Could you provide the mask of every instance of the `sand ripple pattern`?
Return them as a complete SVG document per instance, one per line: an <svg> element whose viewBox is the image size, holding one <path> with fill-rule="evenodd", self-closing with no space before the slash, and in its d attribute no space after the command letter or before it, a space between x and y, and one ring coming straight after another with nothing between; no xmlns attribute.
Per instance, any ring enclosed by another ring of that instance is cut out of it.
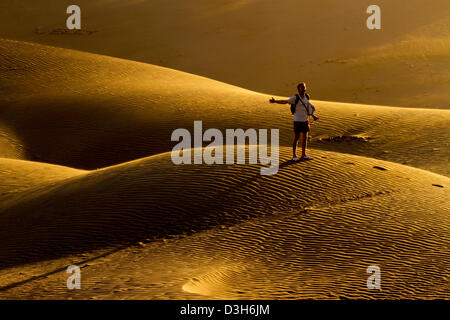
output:
<svg viewBox="0 0 450 320"><path fill-rule="evenodd" d="M269 95L254 92L199 76L157 66L82 52L22 42L0 39L0 64L11 70L2 72L0 91L0 119L9 130L3 133L0 125L0 146L5 143L4 151L0 150L0 156L57 164L80 169L96 169L164 152L170 151L175 143L171 144L170 139L172 132L178 128L188 128L192 133L194 120L202 120L204 128L217 128L223 132L228 128L280 129L280 145L290 146L292 142L292 118L288 106L268 104ZM413 109L318 101L314 101L320 121L312 124L310 146L318 149L348 153L400 163L432 171L441 174L450 175L448 163L450 152L448 135L450 119L450 110ZM8 135L9 139L2 142L1 135Z"/></svg>
<svg viewBox="0 0 450 320"><path fill-rule="evenodd" d="M316 160L297 164L285 162L289 157L290 148L281 148L282 165L278 174L273 176L259 176L259 165L210 166L204 165L172 165L169 153L154 156L52 182L46 191L42 186L17 195L5 203L0 212L0 257L4 268L49 258L58 259L109 246L144 241L141 249L116 253L97 266L85 268L89 281L83 294L99 298L113 297L107 293L111 286L118 288L113 298L177 298L202 296L212 298L372 298L376 297L411 298L448 297L450 225L448 178L421 170L383 161L336 153L313 150L311 154ZM66 297L69 293L50 279L35 282L6 292L10 296L39 283L48 290L41 291L49 297ZM365 269L372 263L382 268L383 290L377 293L367 290ZM129 275L127 280L135 284L127 290L121 279L107 280L109 273L101 274L108 267L113 274Z"/></svg>

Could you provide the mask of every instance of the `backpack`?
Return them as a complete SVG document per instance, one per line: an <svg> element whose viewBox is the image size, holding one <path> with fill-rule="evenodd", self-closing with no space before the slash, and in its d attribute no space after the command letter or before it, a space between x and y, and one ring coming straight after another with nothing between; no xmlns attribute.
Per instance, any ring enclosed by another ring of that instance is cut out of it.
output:
<svg viewBox="0 0 450 320"><path fill-rule="evenodd" d="M297 93L296 95L296 99L294 104L291 104L291 112L294 116L296 110L296 106L300 99L300 97ZM307 100L310 100L310 97L308 93L305 93L305 98L306 96Z"/></svg>

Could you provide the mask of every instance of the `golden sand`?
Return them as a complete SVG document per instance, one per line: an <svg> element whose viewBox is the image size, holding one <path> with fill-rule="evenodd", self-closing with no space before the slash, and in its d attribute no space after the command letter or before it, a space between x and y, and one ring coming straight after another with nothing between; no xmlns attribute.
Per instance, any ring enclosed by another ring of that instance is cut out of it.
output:
<svg viewBox="0 0 450 320"><path fill-rule="evenodd" d="M385 0L378 1L387 14L383 14L383 32L373 33L362 27L361 4L351 0L338 7L333 0L317 2L256 0L216 1L79 1L85 15L82 34L61 33L65 4L58 0L46 1L46 6L29 0L0 2L0 106L0 299L246 299L449 298L450 235L449 124L449 1L437 0L422 7L422 1ZM280 129L280 168L276 175L260 176L261 165L174 165L171 160L171 133L178 128L192 129L195 120L202 120L204 128ZM272 95L281 100L293 94L298 80L308 81L320 120L312 124L309 144L312 161L291 163L292 119L288 106L268 104ZM66 268L73 263L82 268L82 290L68 290ZM380 266L382 291L366 289L368 265ZM295 41L299 34L310 35L305 41ZM304 11L300 24L293 20ZM268 20L267 12L277 12Z"/></svg>
<svg viewBox="0 0 450 320"><path fill-rule="evenodd" d="M58 0L46 0L45 4L30 0L23 0L19 2L7 1L0 3L0 37L75 49L159 65L203 76L257 91L283 96L290 95L299 81L307 81L313 97L320 100L395 106L450 109L450 101L447 94L450 81L450 23L450 5L448 0L433 0L425 3L421 0L377 0L376 4L381 7L382 30L375 31L366 29L366 8L373 3L369 1L303 0L201 0L191 1L167 0L163 1L79 0L82 18L82 30L92 32L84 35L74 35L51 32L64 28L68 3Z"/></svg>

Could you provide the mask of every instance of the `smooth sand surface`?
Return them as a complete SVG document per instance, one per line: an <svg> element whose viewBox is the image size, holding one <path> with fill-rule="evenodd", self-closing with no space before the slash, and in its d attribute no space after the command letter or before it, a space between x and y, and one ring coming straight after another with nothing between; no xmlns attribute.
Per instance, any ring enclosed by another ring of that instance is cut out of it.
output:
<svg viewBox="0 0 450 320"><path fill-rule="evenodd" d="M448 136L450 111L349 104L313 100L320 120L312 125L311 161L291 164L291 117L288 106L268 104L270 96L191 74L147 64L76 51L16 41L0 40L0 64L2 68L0 99L0 298L17 299L250 299L425 298L449 298L450 217L449 206ZM260 165L173 165L169 152L175 143L170 141L171 131L183 127L192 129L193 120L203 120L203 128L280 128L280 171L274 176L260 176ZM67 291L65 269L73 263L82 267L82 290ZM368 265L379 265L382 271L382 291L367 290Z"/></svg>
<svg viewBox="0 0 450 320"><path fill-rule="evenodd" d="M375 3L381 7L382 30L368 30L366 26L367 8L374 1L334 0L309 1L305 0L200 0L192 1L166 0L162 1L84 0L76 1L81 8L82 20L82 32L74 35L64 30L67 17L66 8L73 3L65 0L47 0L43 2L32 0L2 1L0 5L0 37L40 43L92 52L164 66L200 75L257 91L280 95L289 95L299 81L307 81L314 98L321 100L396 106L450 109L450 100L447 94L450 83L450 2L446 0L433 0L425 3L421 0L379 0Z"/></svg>

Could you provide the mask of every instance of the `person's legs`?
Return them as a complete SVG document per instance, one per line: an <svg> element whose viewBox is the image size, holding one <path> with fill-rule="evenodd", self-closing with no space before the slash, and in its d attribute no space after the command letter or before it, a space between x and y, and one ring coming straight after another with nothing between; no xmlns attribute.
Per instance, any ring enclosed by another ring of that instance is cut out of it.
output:
<svg viewBox="0 0 450 320"><path fill-rule="evenodd" d="M296 149L300 134L300 132L294 132L293 150L293 156L294 158L298 157L296 155Z"/></svg>
<svg viewBox="0 0 450 320"><path fill-rule="evenodd" d="M308 132L302 132L302 153L301 157L305 157L306 155L306 150L307 142Z"/></svg>

